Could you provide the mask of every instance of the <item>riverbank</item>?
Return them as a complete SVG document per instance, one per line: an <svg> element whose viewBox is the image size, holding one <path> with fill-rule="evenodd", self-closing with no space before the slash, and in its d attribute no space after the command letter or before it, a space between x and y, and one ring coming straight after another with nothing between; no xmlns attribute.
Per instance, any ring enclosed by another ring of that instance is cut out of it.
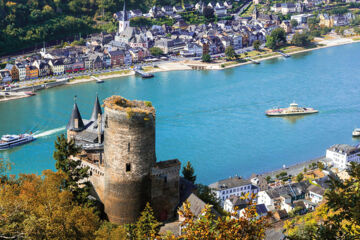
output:
<svg viewBox="0 0 360 240"><path fill-rule="evenodd" d="M185 61L171 62L162 63L154 67L145 67L147 72L152 73L162 72L177 71L190 70L194 69L209 70L220 70L238 67L243 65L252 64L254 63L248 60L248 61L239 63L233 62L219 61L215 63L204 63L200 61L196 61L184 60ZM317 47L306 49L298 47L290 48L284 51L288 55L292 55L316 50L326 48L344 45L354 43L360 42L360 38L344 38L337 35L332 35L331 37L323 38L316 38L315 41L318 44ZM107 80L130 76L135 75L134 71L130 70L121 70L119 71L109 72L107 73L95 75L98 78L102 80ZM258 62L260 62L276 58L283 57L280 53L267 51L263 54L257 54L251 57ZM65 85L71 85L96 81L89 76L74 78ZM23 98L29 96L17 96L9 98L0 98L0 102L14 100Z"/></svg>

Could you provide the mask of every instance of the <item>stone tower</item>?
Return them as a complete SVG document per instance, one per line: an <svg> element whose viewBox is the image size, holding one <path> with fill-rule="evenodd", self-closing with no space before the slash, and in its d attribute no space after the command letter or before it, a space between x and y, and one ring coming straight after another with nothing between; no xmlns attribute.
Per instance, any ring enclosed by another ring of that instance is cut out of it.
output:
<svg viewBox="0 0 360 240"><path fill-rule="evenodd" d="M104 144L105 162L104 171L105 175L104 198L105 211L110 221L119 224L131 223L135 222L146 203L151 201L151 168L156 165L155 144L155 110L150 103L141 101L130 101L118 96L113 96L104 100L104 117L105 121L104 136Z"/></svg>

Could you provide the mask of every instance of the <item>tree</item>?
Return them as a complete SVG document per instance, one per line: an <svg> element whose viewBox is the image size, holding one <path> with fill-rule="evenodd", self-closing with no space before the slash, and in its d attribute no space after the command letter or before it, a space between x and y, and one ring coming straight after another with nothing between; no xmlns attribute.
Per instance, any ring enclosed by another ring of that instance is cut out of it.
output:
<svg viewBox="0 0 360 240"><path fill-rule="evenodd" d="M151 54L154 56L159 56L163 54L163 50L161 48L157 47L153 47L149 49Z"/></svg>
<svg viewBox="0 0 360 240"><path fill-rule="evenodd" d="M203 54L202 56L202 60L203 62L207 62L207 63L211 62L211 56L208 54Z"/></svg>
<svg viewBox="0 0 360 240"><path fill-rule="evenodd" d="M253 46L256 51L259 51L260 50L261 42L259 40L255 40L253 43Z"/></svg>
<svg viewBox="0 0 360 240"><path fill-rule="evenodd" d="M299 182L300 182L304 179L304 175L301 173L299 173L296 177L296 181Z"/></svg>
<svg viewBox="0 0 360 240"><path fill-rule="evenodd" d="M184 220L182 224L182 233L177 239L206 239L213 240L228 239L226 240L245 239L259 240L265 238L265 230L269 225L267 219L264 217L256 218L256 209L253 203L254 196L252 196L249 204L245 209L244 217L238 217L236 213L230 214L232 216L218 217L213 214L209 205L206 205L199 218L196 218L190 210L190 204L186 202L183 205L183 210L179 210L179 215L183 216Z"/></svg>
<svg viewBox="0 0 360 240"><path fill-rule="evenodd" d="M298 25L298 21L294 19L293 18L290 22L290 23L293 28L296 28Z"/></svg>
<svg viewBox="0 0 360 240"><path fill-rule="evenodd" d="M63 184L65 189L69 190L73 195L76 201L80 204L92 205L93 203L89 198L90 186L91 188L90 182L86 180L89 176L88 167L84 168L81 167L81 161L70 160L69 157L76 154L79 150L75 145L73 140L69 141L68 142L64 134L60 134L55 142L55 150L53 156L56 161L55 165L57 170L63 171L67 176L67 178L64 178Z"/></svg>
<svg viewBox="0 0 360 240"><path fill-rule="evenodd" d="M214 11L211 7L207 6L203 9L203 16L208 20L212 20L214 17Z"/></svg>
<svg viewBox="0 0 360 240"><path fill-rule="evenodd" d="M33 174L29 175L21 175L16 181L2 184L0 190L0 207L1 211L0 220L0 239L85 239L94 239L94 232L99 228L99 220L93 208L84 207L72 201L72 193L62 188L63 179L67 177L62 171L54 172L50 170L45 170L41 176Z"/></svg>
<svg viewBox="0 0 360 240"><path fill-rule="evenodd" d="M271 33L266 39L267 39L266 46L271 49L274 50L280 47L286 43L286 34L284 30L285 29L279 28L275 28Z"/></svg>
<svg viewBox="0 0 360 240"><path fill-rule="evenodd" d="M196 184L196 194L200 199L206 203L211 205L215 207L214 208L220 212L222 211L222 208L221 208L219 199L216 196L207 185L200 184Z"/></svg>
<svg viewBox="0 0 360 240"><path fill-rule="evenodd" d="M124 226L119 226L106 221L104 221L100 227L95 233L95 240L127 240L127 234L126 230Z"/></svg>
<svg viewBox="0 0 360 240"><path fill-rule="evenodd" d="M227 46L229 47L226 47L225 51L225 55L227 58L228 59L232 59L236 57L236 54L234 48L231 46Z"/></svg>
<svg viewBox="0 0 360 240"><path fill-rule="evenodd" d="M323 170L325 167L324 163L322 162L317 162L317 167L321 170Z"/></svg>
<svg viewBox="0 0 360 240"><path fill-rule="evenodd" d="M156 236L159 230L160 223L158 222L154 216L153 210L150 205L151 204L147 203L144 210L141 213L141 215L136 223L136 231L135 229L136 238L140 240L145 239L155 239Z"/></svg>
<svg viewBox="0 0 360 240"><path fill-rule="evenodd" d="M336 177L330 176L330 188L325 193L325 201L313 212L301 217L286 222L284 226L287 235L292 239L297 240L314 239L318 240L323 239L357 239L360 234L360 192L359 188L360 178L360 164L352 162L348 171L350 178L347 180L343 181Z"/></svg>
<svg viewBox="0 0 360 240"><path fill-rule="evenodd" d="M195 183L196 179L196 175L194 175L194 169L189 161L188 161L186 165L187 166L184 166L182 170L182 174L184 177L186 179L192 182L193 183Z"/></svg>
<svg viewBox="0 0 360 240"><path fill-rule="evenodd" d="M152 26L152 22L149 18L143 17L135 17L130 19L130 26L133 27L150 27Z"/></svg>

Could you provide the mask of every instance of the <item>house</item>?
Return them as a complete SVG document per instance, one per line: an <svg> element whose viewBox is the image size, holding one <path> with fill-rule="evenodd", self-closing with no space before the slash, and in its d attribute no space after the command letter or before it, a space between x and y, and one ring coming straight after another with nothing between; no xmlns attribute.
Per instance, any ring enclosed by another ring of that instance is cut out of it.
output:
<svg viewBox="0 0 360 240"><path fill-rule="evenodd" d="M50 65L52 72L55 75L61 75L65 73L65 71L64 60L62 59L56 59L54 60L49 60L48 64Z"/></svg>
<svg viewBox="0 0 360 240"><path fill-rule="evenodd" d="M253 185L258 186L260 192L261 191L268 190L269 188L268 183L264 176L256 174L252 174L250 177L250 180Z"/></svg>
<svg viewBox="0 0 360 240"><path fill-rule="evenodd" d="M341 170L347 168L348 164L351 162L355 162L359 163L360 162L360 158L359 154L360 152L360 148L358 147L352 146L345 144L336 144L327 149L326 154L326 158L330 159L333 165Z"/></svg>
<svg viewBox="0 0 360 240"><path fill-rule="evenodd" d="M276 220L279 220L286 219L288 216L287 212L284 210L278 210L274 212L273 215Z"/></svg>
<svg viewBox="0 0 360 240"><path fill-rule="evenodd" d="M36 67L39 70L38 75L40 77L42 77L47 76L51 74L51 68L47 62L42 60L35 60L32 65Z"/></svg>
<svg viewBox="0 0 360 240"><path fill-rule="evenodd" d="M323 2L323 0L303 0L303 2L307 8L309 8L317 6L322 4Z"/></svg>
<svg viewBox="0 0 360 240"><path fill-rule="evenodd" d="M190 43L186 43L183 51L181 51L182 55L197 56L202 56L203 52L203 48L198 44L197 43L189 42Z"/></svg>
<svg viewBox="0 0 360 240"><path fill-rule="evenodd" d="M311 185L308 189L308 197L310 200L312 202L316 204L320 203L323 200L325 192L325 189L319 186L315 185Z"/></svg>
<svg viewBox="0 0 360 240"><path fill-rule="evenodd" d="M308 18L314 15L310 14L299 14L297 15L293 15L291 16L291 20L296 20L298 23L299 24L307 23Z"/></svg>
<svg viewBox="0 0 360 240"><path fill-rule="evenodd" d="M204 6L205 8L205 4L201 1L195 4L195 10L196 10L202 13L203 11Z"/></svg>
<svg viewBox="0 0 360 240"><path fill-rule="evenodd" d="M141 17L143 14L141 10L139 9L133 9L135 10L130 10L129 12L130 14L130 18L139 17Z"/></svg>
<svg viewBox="0 0 360 240"><path fill-rule="evenodd" d="M281 23L280 27L284 29L284 30L287 34L292 32L292 29L291 24L289 20L285 20Z"/></svg>
<svg viewBox="0 0 360 240"><path fill-rule="evenodd" d="M173 8L173 12L178 13L180 13L184 11L184 8L181 6L174 6Z"/></svg>
<svg viewBox="0 0 360 240"><path fill-rule="evenodd" d="M1 69L3 70L0 70L0 80L1 80L0 82L3 83L7 83L12 81L11 75L9 70L5 69Z"/></svg>
<svg viewBox="0 0 360 240"><path fill-rule="evenodd" d="M240 196L232 195L224 201L223 209L228 212L230 213L234 213L236 208L238 212L239 211L244 208L248 205L248 201L244 199L243 200Z"/></svg>
<svg viewBox="0 0 360 240"><path fill-rule="evenodd" d="M216 15L220 17L225 16L226 16L227 12L227 11L226 7L222 6L224 7L217 7L217 5L214 9L215 16Z"/></svg>
<svg viewBox="0 0 360 240"><path fill-rule="evenodd" d="M142 60L146 57L145 52L142 48L132 48L134 49L130 49L129 52L130 53L132 58L132 62L139 62L144 61Z"/></svg>
<svg viewBox="0 0 360 240"><path fill-rule="evenodd" d="M231 9L233 6L231 1L226 1L225 0L224 5L227 9Z"/></svg>
<svg viewBox="0 0 360 240"><path fill-rule="evenodd" d="M268 211L264 204L257 204L256 206L255 204L256 215L256 219L260 219L259 218L267 216L268 212ZM239 217L245 217L245 211L246 211L244 207L243 209L242 209L238 211L239 213Z"/></svg>
<svg viewBox="0 0 360 240"><path fill-rule="evenodd" d="M187 11L191 11L194 7L192 4L186 3L184 5L184 9Z"/></svg>
<svg viewBox="0 0 360 240"><path fill-rule="evenodd" d="M21 82L22 81L26 79L26 68L25 63L16 63L14 66L16 67L19 74L18 78Z"/></svg>
<svg viewBox="0 0 360 240"><path fill-rule="evenodd" d="M255 5L263 3L262 2L262 0L253 0L253 4Z"/></svg>
<svg viewBox="0 0 360 240"><path fill-rule="evenodd" d="M162 7L161 10L163 12L167 15L172 15L174 11L173 12L173 7L171 6L166 5Z"/></svg>
<svg viewBox="0 0 360 240"><path fill-rule="evenodd" d="M212 191L215 195L222 203L228 198L234 195L235 196L241 196L246 194L250 194L249 195L250 198L252 194L257 194L258 192L258 187L252 185L250 181L237 176L233 177L231 177L227 179L221 180L217 182L210 184L209 186Z"/></svg>
<svg viewBox="0 0 360 240"><path fill-rule="evenodd" d="M109 55L111 59L111 65L112 67L124 65L124 62L125 54L123 50L116 50L118 51L113 51L109 52Z"/></svg>
<svg viewBox="0 0 360 240"><path fill-rule="evenodd" d="M296 183L288 184L277 187L263 191L260 191L258 194L257 203L260 204L264 203L269 211L289 208L287 205L291 205L295 200L305 199L305 195L308 187L310 183L306 181Z"/></svg>
<svg viewBox="0 0 360 240"><path fill-rule="evenodd" d="M28 65L30 66L26 66L26 79L28 80L35 79L39 77L39 72L38 68L34 67L36 66L32 66Z"/></svg>
<svg viewBox="0 0 360 240"><path fill-rule="evenodd" d="M12 69L10 71L11 77L13 82L14 81L18 81L19 79L19 71L16 66L17 65L13 65Z"/></svg>
<svg viewBox="0 0 360 240"><path fill-rule="evenodd" d="M216 2L212 1L210 1L207 6L214 9L216 6Z"/></svg>

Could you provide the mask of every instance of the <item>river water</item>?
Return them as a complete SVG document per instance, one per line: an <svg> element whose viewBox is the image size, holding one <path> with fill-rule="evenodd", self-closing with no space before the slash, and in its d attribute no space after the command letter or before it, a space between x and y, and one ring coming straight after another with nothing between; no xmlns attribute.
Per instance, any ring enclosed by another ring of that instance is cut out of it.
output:
<svg viewBox="0 0 360 240"><path fill-rule="evenodd" d="M63 132L71 113L74 94L78 97L77 101L83 118L89 118L97 91L101 100L112 95L121 95L129 99L150 100L156 108L156 148L158 161L177 158L183 163L191 161L198 177L198 181L207 184L236 174L247 177L254 172L260 173L324 155L327 147L338 143L357 144L357 140L351 138L351 133L354 127L360 127L360 44L352 44L294 55L289 59L281 58L265 61L258 65L248 65L226 70L212 71L181 71L156 73L155 78L143 80L134 76L106 81L104 84L88 83L51 89L39 92L37 96L13 101L0 103L0 135L8 133L14 134L32 130L37 133L38 139L32 143L6 151L0 152L0 158L10 159L14 163L11 173L40 173L45 169L55 169L52 157L56 136ZM269 118L264 115L265 110L276 106L287 107L294 100L301 106L312 107L319 110L318 114L294 118Z"/></svg>

